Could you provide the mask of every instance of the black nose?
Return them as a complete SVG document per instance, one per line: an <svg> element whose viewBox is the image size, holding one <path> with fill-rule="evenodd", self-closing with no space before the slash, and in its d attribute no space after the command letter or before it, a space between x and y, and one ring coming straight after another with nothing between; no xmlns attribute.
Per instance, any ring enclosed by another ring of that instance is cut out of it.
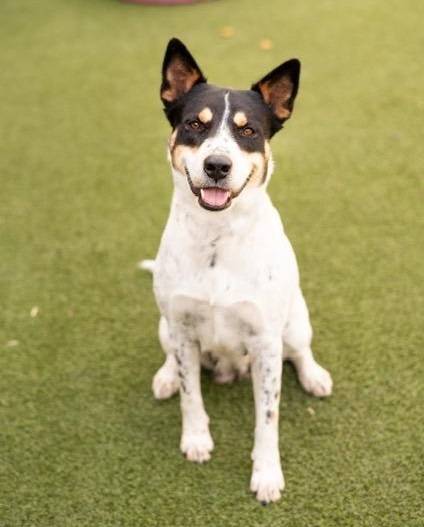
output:
<svg viewBox="0 0 424 527"><path fill-rule="evenodd" d="M215 182L228 176L231 170L232 162L228 157L221 155L210 155L205 159L204 164L204 170L208 177L216 181Z"/></svg>

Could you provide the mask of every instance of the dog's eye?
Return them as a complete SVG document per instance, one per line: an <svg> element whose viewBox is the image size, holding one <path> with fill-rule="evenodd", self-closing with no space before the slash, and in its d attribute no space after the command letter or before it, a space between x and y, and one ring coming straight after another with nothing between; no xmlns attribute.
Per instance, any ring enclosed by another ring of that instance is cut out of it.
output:
<svg viewBox="0 0 424 527"><path fill-rule="evenodd" d="M246 137L252 136L255 132L254 132L253 128L249 127L243 127L245 128L241 129L241 134Z"/></svg>
<svg viewBox="0 0 424 527"><path fill-rule="evenodd" d="M194 131L201 131L204 127L204 125L197 119L190 121L187 124L190 129Z"/></svg>

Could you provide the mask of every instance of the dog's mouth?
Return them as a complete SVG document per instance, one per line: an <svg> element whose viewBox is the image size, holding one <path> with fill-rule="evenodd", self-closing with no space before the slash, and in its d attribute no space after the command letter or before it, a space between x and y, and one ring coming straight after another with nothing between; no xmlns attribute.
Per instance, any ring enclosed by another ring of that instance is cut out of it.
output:
<svg viewBox="0 0 424 527"><path fill-rule="evenodd" d="M198 197L199 204L204 208L208 210L217 211L222 210L230 206L232 199L232 195L231 191L217 187L207 187L199 189L199 193Z"/></svg>
<svg viewBox="0 0 424 527"><path fill-rule="evenodd" d="M237 197L245 187L250 179L251 173L240 189L236 192L216 186L202 187L196 187L192 181L189 172L186 167L186 173L190 188L193 193L198 199L198 204L207 210L214 211L220 211L226 209L231 205L233 198Z"/></svg>

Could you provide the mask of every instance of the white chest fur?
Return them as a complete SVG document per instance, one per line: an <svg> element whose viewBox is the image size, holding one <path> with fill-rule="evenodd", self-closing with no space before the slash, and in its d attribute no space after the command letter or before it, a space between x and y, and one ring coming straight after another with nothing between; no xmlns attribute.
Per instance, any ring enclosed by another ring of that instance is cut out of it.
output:
<svg viewBox="0 0 424 527"><path fill-rule="evenodd" d="M201 209L191 195L188 203L186 192L180 197L178 187L173 200L169 219L161 242L154 273L155 294L162 314L168 320L177 313L188 320L202 351L220 354L241 356L247 340L261 333L282 333L292 297L298 286L297 264L291 246L284 233L280 219L265 191L252 190L253 196L247 194L230 210L216 213Z"/></svg>

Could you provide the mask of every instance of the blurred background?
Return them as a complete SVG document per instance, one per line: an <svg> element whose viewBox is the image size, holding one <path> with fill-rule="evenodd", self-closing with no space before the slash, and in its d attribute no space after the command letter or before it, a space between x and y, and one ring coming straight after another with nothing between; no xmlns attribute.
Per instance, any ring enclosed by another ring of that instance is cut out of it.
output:
<svg viewBox="0 0 424 527"><path fill-rule="evenodd" d="M0 7L0 135L0 420L0 526L204 526L211 522L221 526L422 526L422 471L424 426L420 410L423 391L422 331L423 289L423 98L424 4L418 0L296 1L219 0L181 5L152 5L106 0L2 0ZM316 401L302 392L290 367L285 369L281 421L281 448L287 488L281 503L266 509L259 508L248 492L253 422L253 404L250 383L217 388L205 375L204 392L216 445L213 461L204 467L193 467L180 458L178 447L180 424L178 397L162 405L152 400L150 381L162 358L156 334L158 315L151 290L151 277L137 269L138 260L154 257L167 216L172 189L165 149L169 130L159 99L161 62L169 38L178 36L188 47L211 83L246 89L274 67L294 56L302 61L301 85L293 117L272 141L276 168L269 190L296 250L315 332L315 355L333 374L336 392L329 401Z"/></svg>

